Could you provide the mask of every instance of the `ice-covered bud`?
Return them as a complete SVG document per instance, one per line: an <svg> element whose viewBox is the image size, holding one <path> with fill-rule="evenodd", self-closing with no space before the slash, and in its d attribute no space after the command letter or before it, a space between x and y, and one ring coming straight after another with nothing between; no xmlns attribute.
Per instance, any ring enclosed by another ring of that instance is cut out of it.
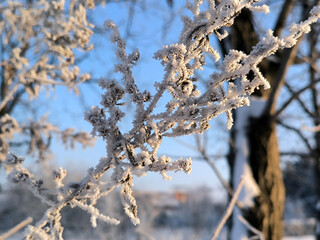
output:
<svg viewBox="0 0 320 240"><path fill-rule="evenodd" d="M137 163L141 166L147 166L151 164L152 164L151 157L149 153L150 152L145 151L141 151L143 152L138 153L136 157L136 159Z"/></svg>
<svg viewBox="0 0 320 240"><path fill-rule="evenodd" d="M140 54L138 49L136 49L133 53L128 56L128 61L131 63L129 64L135 65L139 59L140 58Z"/></svg>
<svg viewBox="0 0 320 240"><path fill-rule="evenodd" d="M8 178L14 183L19 183L26 182L30 177L28 173L14 171L8 175Z"/></svg>
<svg viewBox="0 0 320 240"><path fill-rule="evenodd" d="M121 111L118 107L115 107L113 111L110 113L111 119L115 121L116 122L120 120L125 116L125 113Z"/></svg>
<svg viewBox="0 0 320 240"><path fill-rule="evenodd" d="M139 103L148 102L151 98L151 94L150 92L145 90L143 93L140 93L134 96L133 101L137 103Z"/></svg>
<svg viewBox="0 0 320 240"><path fill-rule="evenodd" d="M228 72L236 71L237 70L242 66L241 62L246 58L246 54L243 53L243 52L235 50L230 50L229 54L225 57L224 62L225 66L225 70Z"/></svg>
<svg viewBox="0 0 320 240"><path fill-rule="evenodd" d="M105 121L105 115L104 110L96 106L92 106L92 107L90 111L85 113L85 120L86 120L92 124L93 125L95 125L106 122Z"/></svg>
<svg viewBox="0 0 320 240"><path fill-rule="evenodd" d="M104 94L102 94L102 99L100 103L100 104L106 108L112 107L112 106L116 105L117 101L123 98L124 94L124 91L120 89L116 88L113 89L109 91Z"/></svg>
<svg viewBox="0 0 320 240"><path fill-rule="evenodd" d="M175 171L183 170L185 173L190 174L192 170L192 162L191 158L187 158L186 160L182 159L180 159L176 161L177 163L177 170Z"/></svg>
<svg viewBox="0 0 320 240"><path fill-rule="evenodd" d="M104 27L109 28L111 29L116 27L116 26L112 20L109 19L104 22Z"/></svg>
<svg viewBox="0 0 320 240"><path fill-rule="evenodd" d="M181 90L184 95L187 96L191 95L192 92L194 88L194 86L192 82L193 81L187 80L186 80L182 82L181 85Z"/></svg>
<svg viewBox="0 0 320 240"><path fill-rule="evenodd" d="M107 91L106 93L102 95L102 99L100 103L103 106L107 108L108 108L117 104L118 100L122 99L124 97L125 93L124 89L118 84L116 80L106 80L102 78L100 78L99 82L98 82L100 87L103 89L107 89Z"/></svg>
<svg viewBox="0 0 320 240"><path fill-rule="evenodd" d="M96 106L92 106L92 109L88 112L86 112L84 117L86 121L88 121L93 127L91 134L94 136L99 135L104 137L108 132L108 126L104 110Z"/></svg>
<svg viewBox="0 0 320 240"><path fill-rule="evenodd" d="M5 164L8 165L18 165L23 163L24 162L24 158L22 157L18 157L15 155L11 153L8 153L5 160Z"/></svg>
<svg viewBox="0 0 320 240"><path fill-rule="evenodd" d="M61 179L65 178L66 174L67 174L66 170L65 170L61 168L57 169L59 170L54 170L53 173L53 179L58 180L63 180Z"/></svg>

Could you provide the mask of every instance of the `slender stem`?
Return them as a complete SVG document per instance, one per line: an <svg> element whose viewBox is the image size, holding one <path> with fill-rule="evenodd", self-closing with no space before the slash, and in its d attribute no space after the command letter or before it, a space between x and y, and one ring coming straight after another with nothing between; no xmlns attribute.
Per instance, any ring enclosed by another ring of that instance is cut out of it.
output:
<svg viewBox="0 0 320 240"><path fill-rule="evenodd" d="M232 213L235 205L236 203L242 188L244 184L244 178L242 177L240 182L231 200L227 209L215 230L213 235L211 239L212 240L216 240L224 226L226 222Z"/></svg>
<svg viewBox="0 0 320 240"><path fill-rule="evenodd" d="M252 232L256 234L260 240L264 240L264 238L262 232L257 229L254 227L245 219L240 215L238 215L238 219Z"/></svg>
<svg viewBox="0 0 320 240"><path fill-rule="evenodd" d="M14 94L18 89L20 85L21 84L17 83L8 94L1 103L0 106L0 112L3 108L4 110L4 108L9 101L12 100Z"/></svg>
<svg viewBox="0 0 320 240"><path fill-rule="evenodd" d="M231 187L223 177L219 170L215 164L215 163L211 161L205 149L202 145L200 141L200 138L197 137L196 140L198 149L197 149L200 153L202 157L208 164L211 168L217 177L220 182L223 186L231 198L232 198L234 194L232 189ZM241 202L237 201L236 200L236 205L241 209L243 209L243 206Z"/></svg>
<svg viewBox="0 0 320 240"><path fill-rule="evenodd" d="M27 225L29 224L34 220L30 217L28 217L28 218L21 222L17 225L5 233L1 235L0 236L0 240L4 240L12 235L16 233Z"/></svg>
<svg viewBox="0 0 320 240"><path fill-rule="evenodd" d="M275 114L273 114L273 119L276 120L283 111L289 106L291 102L299 97L299 95L308 90L314 88L316 83L320 82L320 79L319 79L314 82L309 83L304 87L297 91L293 93L292 94L290 98L285 102Z"/></svg>

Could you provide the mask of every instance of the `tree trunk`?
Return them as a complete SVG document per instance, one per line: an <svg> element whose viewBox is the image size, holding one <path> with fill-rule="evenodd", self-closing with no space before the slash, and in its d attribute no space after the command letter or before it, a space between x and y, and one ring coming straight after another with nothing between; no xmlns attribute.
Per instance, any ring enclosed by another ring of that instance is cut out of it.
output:
<svg viewBox="0 0 320 240"><path fill-rule="evenodd" d="M283 233L282 218L284 209L285 193L284 185L282 176L282 172L280 168L280 155L279 153L275 122L270 120L270 116L264 116L257 118L251 118L250 121L248 131L248 137L250 146L249 161L253 175L261 191L259 196L255 200L256 205L244 214L246 219L255 227L260 230L261 230L266 240L281 240Z"/></svg>
<svg viewBox="0 0 320 240"><path fill-rule="evenodd" d="M276 123L272 117L275 109L272 107L272 111L265 115L253 118L254 115L249 112L248 121L246 125L247 133L246 139L248 143L248 153L247 160L250 167L254 180L260 189L260 194L254 200L254 206L249 209L242 209L243 217L253 226L262 232L266 240L277 240L282 238L283 230L283 226L282 221L284 208L285 192L281 169L280 168L280 158L276 130ZM254 45L257 43L259 38L253 27L253 19L250 11L243 11L238 17L235 26L232 30L232 34L231 45L236 49L249 53ZM263 61L260 65L261 70L273 86L276 79L280 64L268 61ZM230 168L231 178L234 177L234 168L236 159L237 151L232 144L237 136L237 130L233 130L230 139L230 150L228 158ZM270 91L257 91L253 94L264 99L268 99L270 95ZM234 218L233 224L238 219ZM248 79L252 78L249 73Z"/></svg>
<svg viewBox="0 0 320 240"><path fill-rule="evenodd" d="M316 208L316 227L315 232L316 240L320 240L320 133L316 133L317 145L317 150L315 160L315 168L316 186L317 203Z"/></svg>

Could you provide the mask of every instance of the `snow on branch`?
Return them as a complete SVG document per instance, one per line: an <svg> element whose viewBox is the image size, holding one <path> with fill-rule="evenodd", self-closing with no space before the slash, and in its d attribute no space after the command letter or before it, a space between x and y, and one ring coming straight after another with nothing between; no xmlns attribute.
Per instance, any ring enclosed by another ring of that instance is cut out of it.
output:
<svg viewBox="0 0 320 240"><path fill-rule="evenodd" d="M97 219L113 224L118 224L117 220L103 215L95 205L100 198L106 196L115 188L121 187L121 195L123 207L125 212L135 225L139 223L137 204L132 189L134 176L142 176L150 172L159 172L165 179L169 179L168 171L183 171L187 173L191 172L191 159L182 159L173 160L166 156L159 156L158 150L164 138L203 133L210 128L209 121L223 113L227 113L228 119L228 128L232 127L232 119L231 110L250 104L249 95L257 88L262 87L266 89L271 86L260 72L258 65L263 59L273 54L279 49L292 47L301 34L309 31L309 26L320 17L320 7L315 7L306 21L293 26L284 38L275 37L271 31L256 45L248 55L240 51L231 50L225 58L219 71L212 74L209 88L203 92L197 89L197 81L194 72L201 69L206 65L206 56L212 56L217 62L220 58L219 52L210 45L209 37L216 36L220 41L227 36L229 32L221 30L232 25L236 16L245 8L255 11L269 12L267 7L254 5L259 0L225 0L216 5L214 0L207 0L208 8L202 10L203 1L187 2L187 7L193 14L193 18L182 16L184 26L178 42L164 47L155 53L154 58L160 60L165 69L162 80L155 83L156 94L152 95L149 91L139 89L133 76L132 69L139 59L140 54L138 50L128 54L126 50L126 44L117 27L111 20L105 21L105 26L112 30L110 38L117 48L116 53L119 62L115 65L115 71L122 75L121 80L100 78L99 85L104 91L101 98L100 106L93 106L91 110L85 114L85 119L93 126L92 135L101 137L106 143L106 156L101 158L97 166L88 170L87 176L77 184L64 184L63 179L65 172L61 170L55 175L54 179L59 187L53 193L56 197L54 202L49 202L50 207L42 219L34 226L29 228L26 234L26 239L40 238L51 239L62 239L62 231L60 210L68 205L79 207L91 214L91 222L95 228ZM9 154L6 163L11 166L11 175L17 182L28 183L43 200L44 196L37 190L35 177L22 167L16 156ZM125 117L124 105L126 101L132 102L136 110L132 124L132 129L125 133L119 126L120 121ZM165 92L169 93L171 98L168 102L164 111L155 113L156 106L163 97ZM107 172L111 173L110 181L105 184L100 179ZM254 75L253 81L249 81L246 76L251 71ZM236 79L240 79L241 84L237 86L231 82Z"/></svg>

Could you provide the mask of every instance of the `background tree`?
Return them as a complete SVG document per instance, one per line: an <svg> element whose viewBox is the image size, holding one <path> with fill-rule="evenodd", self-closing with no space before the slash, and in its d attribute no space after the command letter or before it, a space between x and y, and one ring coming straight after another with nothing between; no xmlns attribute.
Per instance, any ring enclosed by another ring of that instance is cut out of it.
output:
<svg viewBox="0 0 320 240"><path fill-rule="evenodd" d="M271 90L256 90L253 94L254 98L251 103L252 108L247 110L241 109L234 111L235 126L231 133L231 140L230 151L228 159L232 178L230 184L234 185L239 181L240 173L249 175L249 179L244 188L246 192L243 196L243 200L248 198L248 194L251 195L253 201L246 202L241 210L246 219L255 227L263 232L266 239L281 239L283 228L282 224L285 196L284 184L280 166L280 155L276 127L278 123L283 123L282 126L288 126L283 122L290 121L290 117L283 120L282 113L292 101L297 99L304 108L304 104L297 97L302 92L309 89L313 92L313 106L317 106L317 95L315 85L317 81L314 70L315 62L315 49L317 38L313 37L318 34L314 25L310 37L313 41L307 52L312 55L313 63L309 69L312 80L308 81L307 74L303 76L304 86L298 90L293 90L287 77L288 69L299 64L310 64L304 60L311 57L304 58L306 46L308 39L299 38L295 47L277 52L274 57L265 59L259 66L263 74L271 84ZM221 50L226 54L230 47L248 53L257 43L261 37L261 29L255 15L248 11L243 11L237 18L229 38L221 42ZM308 11L314 6L318 5L319 1L295 1L287 0L281 2L281 9L278 13L273 29L275 36L283 36L285 27L292 19L300 21L306 19ZM233 219L233 231L231 235L231 239L239 239L239 223L236 212ZM289 100L277 107L282 91L283 85L287 88L290 94ZM250 73L246 76L251 81L255 81L254 76ZM317 118L314 111L310 116L315 122ZM247 230L242 226L244 236ZM278 7L280 3L275 3Z"/></svg>
<svg viewBox="0 0 320 240"><path fill-rule="evenodd" d="M91 75L82 73L76 63L75 49L87 51L93 48L90 42L93 26L86 20L86 7L94 7L93 1L71 1L67 8L64 1L1 1L0 10L0 28L1 32L0 45L0 97L1 101L0 108L0 161L4 161L10 145L19 146L27 145L29 153L37 155L38 160L45 160L48 156L50 140L53 133L61 135L63 141L69 144L68 139L79 141L85 145L90 144L90 137L84 133L75 133L73 129L61 131L44 117L40 120L23 120L18 122L14 116L19 115L19 111L25 107L21 104L27 96L31 100L39 96L40 90L45 88L49 90L53 89L58 85L63 85L78 92L77 85L88 80ZM15 133L22 133L25 138L20 141L13 137ZM23 106L18 109L19 104Z"/></svg>

